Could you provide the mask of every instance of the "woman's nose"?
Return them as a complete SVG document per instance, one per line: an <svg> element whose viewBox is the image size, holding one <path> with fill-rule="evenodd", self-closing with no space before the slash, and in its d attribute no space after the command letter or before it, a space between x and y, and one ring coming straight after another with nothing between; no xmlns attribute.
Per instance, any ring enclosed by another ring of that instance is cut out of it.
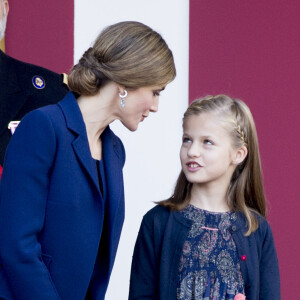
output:
<svg viewBox="0 0 300 300"><path fill-rule="evenodd" d="M155 99L154 100L151 107L150 106L150 111L153 112L157 112L158 110L159 101L158 97Z"/></svg>

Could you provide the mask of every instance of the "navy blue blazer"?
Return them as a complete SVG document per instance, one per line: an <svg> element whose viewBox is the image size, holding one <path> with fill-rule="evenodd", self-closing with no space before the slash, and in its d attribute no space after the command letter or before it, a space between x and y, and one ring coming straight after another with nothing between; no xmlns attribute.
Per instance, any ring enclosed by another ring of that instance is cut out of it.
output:
<svg viewBox="0 0 300 300"><path fill-rule="evenodd" d="M161 206L156 206L147 213L143 219L136 243L132 263L129 297L130 300L172 300L176 299L179 263L185 241L193 222L187 219L178 212L170 210ZM280 283L278 261L271 229L267 221L262 216L257 216L259 221L259 228L248 237L244 236L247 228L245 218L240 212L237 219L231 227L230 232L236 244L238 253L241 258L240 263L245 286L246 300L280 300Z"/></svg>
<svg viewBox="0 0 300 300"><path fill-rule="evenodd" d="M0 187L0 298L9 299L47 300L62 299L83 300L89 285L98 251L104 220L104 206L101 196L96 165L91 156L84 122L74 94L70 93L56 105L51 105L32 111L24 117L12 138L7 150ZM107 127L101 136L107 193L107 213L105 217L111 233L107 240L108 256L106 260L107 271L110 275L114 262L124 218L124 194L122 169L125 161L125 153L123 145L119 138ZM99 283L99 288L105 291L109 280L109 276Z"/></svg>

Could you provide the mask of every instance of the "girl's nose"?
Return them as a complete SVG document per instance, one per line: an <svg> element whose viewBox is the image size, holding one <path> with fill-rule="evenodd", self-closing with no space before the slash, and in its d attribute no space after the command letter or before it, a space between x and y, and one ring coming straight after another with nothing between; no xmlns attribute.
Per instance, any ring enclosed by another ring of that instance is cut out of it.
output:
<svg viewBox="0 0 300 300"><path fill-rule="evenodd" d="M191 157L200 157L201 153L200 147L196 144L198 143L192 143L188 150L188 156Z"/></svg>

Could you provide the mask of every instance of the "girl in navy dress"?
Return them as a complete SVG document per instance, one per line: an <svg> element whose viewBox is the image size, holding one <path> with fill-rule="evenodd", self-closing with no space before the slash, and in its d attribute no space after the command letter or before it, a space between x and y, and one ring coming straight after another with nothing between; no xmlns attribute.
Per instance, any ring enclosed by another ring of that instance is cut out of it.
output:
<svg viewBox="0 0 300 300"><path fill-rule="evenodd" d="M278 262L271 229L266 219L266 202L263 188L261 167L256 128L250 111L244 102L222 95L213 97L209 96L194 101L185 112L183 120L183 135L180 156L182 168L173 194L169 199L160 202L144 216L135 247L132 265L130 291L129 299L196 300L226 300L230 299L239 300L280 300L280 287Z"/></svg>

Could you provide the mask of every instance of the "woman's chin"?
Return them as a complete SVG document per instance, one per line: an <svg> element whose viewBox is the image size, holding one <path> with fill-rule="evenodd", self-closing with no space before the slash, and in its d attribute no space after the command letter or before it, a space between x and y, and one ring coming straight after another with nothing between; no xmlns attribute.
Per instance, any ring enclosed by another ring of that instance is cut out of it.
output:
<svg viewBox="0 0 300 300"><path fill-rule="evenodd" d="M135 124L126 124L122 122L122 123L129 131L133 132L137 130L138 128L139 123Z"/></svg>

